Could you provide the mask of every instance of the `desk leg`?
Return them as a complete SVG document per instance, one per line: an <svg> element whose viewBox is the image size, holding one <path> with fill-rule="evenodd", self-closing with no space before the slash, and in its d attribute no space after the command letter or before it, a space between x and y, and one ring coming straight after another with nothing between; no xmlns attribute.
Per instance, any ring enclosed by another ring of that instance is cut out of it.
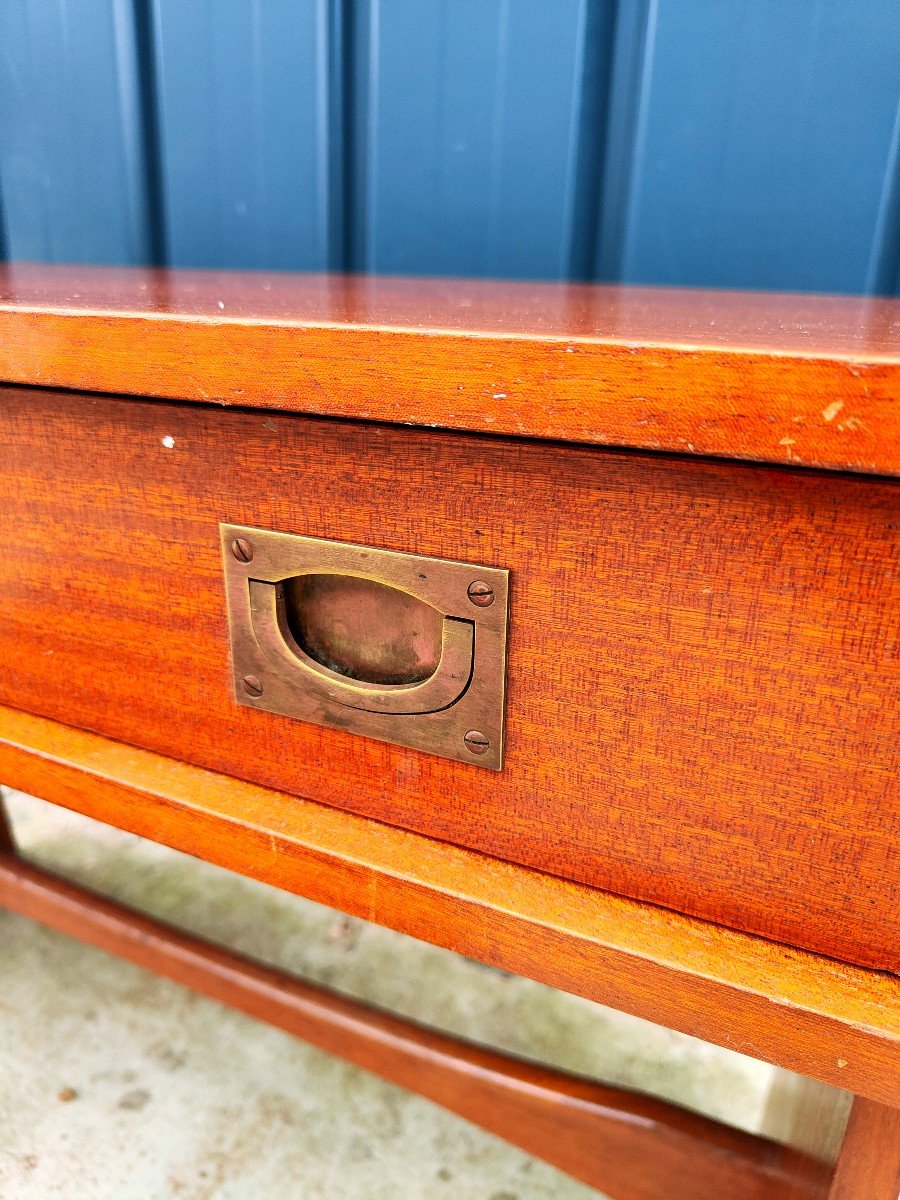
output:
<svg viewBox="0 0 900 1200"><path fill-rule="evenodd" d="M827 1200L896 1200L900 1191L900 1110L857 1096L854 1102Z"/></svg>
<svg viewBox="0 0 900 1200"><path fill-rule="evenodd" d="M12 831L12 826L6 806L4 798L4 789L0 785L0 853L7 853L14 854L16 849Z"/></svg>

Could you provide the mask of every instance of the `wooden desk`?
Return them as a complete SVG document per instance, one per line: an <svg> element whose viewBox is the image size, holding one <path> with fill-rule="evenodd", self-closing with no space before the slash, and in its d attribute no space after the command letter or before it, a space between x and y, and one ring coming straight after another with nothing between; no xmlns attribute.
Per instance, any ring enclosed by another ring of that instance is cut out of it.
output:
<svg viewBox="0 0 900 1200"><path fill-rule="evenodd" d="M39 796L364 917L851 1090L859 1096L833 1184L823 1164L662 1105L420 1032L162 928L6 856L0 869L0 902L153 967L409 1085L624 1200L697 1195L895 1197L900 1130L896 665L900 306L888 301L596 287L12 266L0 271L0 502L7 519L0 568L0 779ZM500 772L253 707L232 678L219 523L508 569L510 581L505 760Z"/></svg>

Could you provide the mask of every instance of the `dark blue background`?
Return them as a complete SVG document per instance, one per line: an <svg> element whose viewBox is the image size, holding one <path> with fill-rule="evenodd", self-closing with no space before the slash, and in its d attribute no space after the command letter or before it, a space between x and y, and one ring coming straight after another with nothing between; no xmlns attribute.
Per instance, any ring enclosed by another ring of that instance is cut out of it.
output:
<svg viewBox="0 0 900 1200"><path fill-rule="evenodd" d="M6 257L43 260L591 279L767 288L891 293L898 287L900 7L896 0L2 0L0 14L0 250Z"/></svg>

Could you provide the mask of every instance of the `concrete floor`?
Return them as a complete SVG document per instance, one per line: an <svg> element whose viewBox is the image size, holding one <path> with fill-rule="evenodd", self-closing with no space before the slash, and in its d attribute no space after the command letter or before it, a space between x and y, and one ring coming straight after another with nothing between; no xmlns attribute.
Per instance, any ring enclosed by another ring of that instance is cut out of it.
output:
<svg viewBox="0 0 900 1200"><path fill-rule="evenodd" d="M8 913L0 912L0 1195L5 1200L309 1200L588 1200L598 1194L414 1096L160 978ZM6 796L22 853L80 882L244 952L442 1028L608 1081L648 1090L750 1130L761 1128L776 1071L765 1064L516 977L291 896L12 792Z"/></svg>

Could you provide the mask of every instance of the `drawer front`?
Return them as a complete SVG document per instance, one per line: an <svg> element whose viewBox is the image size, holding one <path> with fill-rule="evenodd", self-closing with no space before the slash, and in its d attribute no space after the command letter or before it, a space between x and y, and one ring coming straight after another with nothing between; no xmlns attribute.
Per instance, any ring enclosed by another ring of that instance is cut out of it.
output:
<svg viewBox="0 0 900 1200"><path fill-rule="evenodd" d="M896 661L898 487L886 480L703 461L147 401L5 389L0 392L0 507L5 516L0 571L0 701L220 771L635 897L867 965L896 968L898 943ZM219 532L220 521L509 569L510 605L505 763L499 773L237 704L233 696Z"/></svg>

